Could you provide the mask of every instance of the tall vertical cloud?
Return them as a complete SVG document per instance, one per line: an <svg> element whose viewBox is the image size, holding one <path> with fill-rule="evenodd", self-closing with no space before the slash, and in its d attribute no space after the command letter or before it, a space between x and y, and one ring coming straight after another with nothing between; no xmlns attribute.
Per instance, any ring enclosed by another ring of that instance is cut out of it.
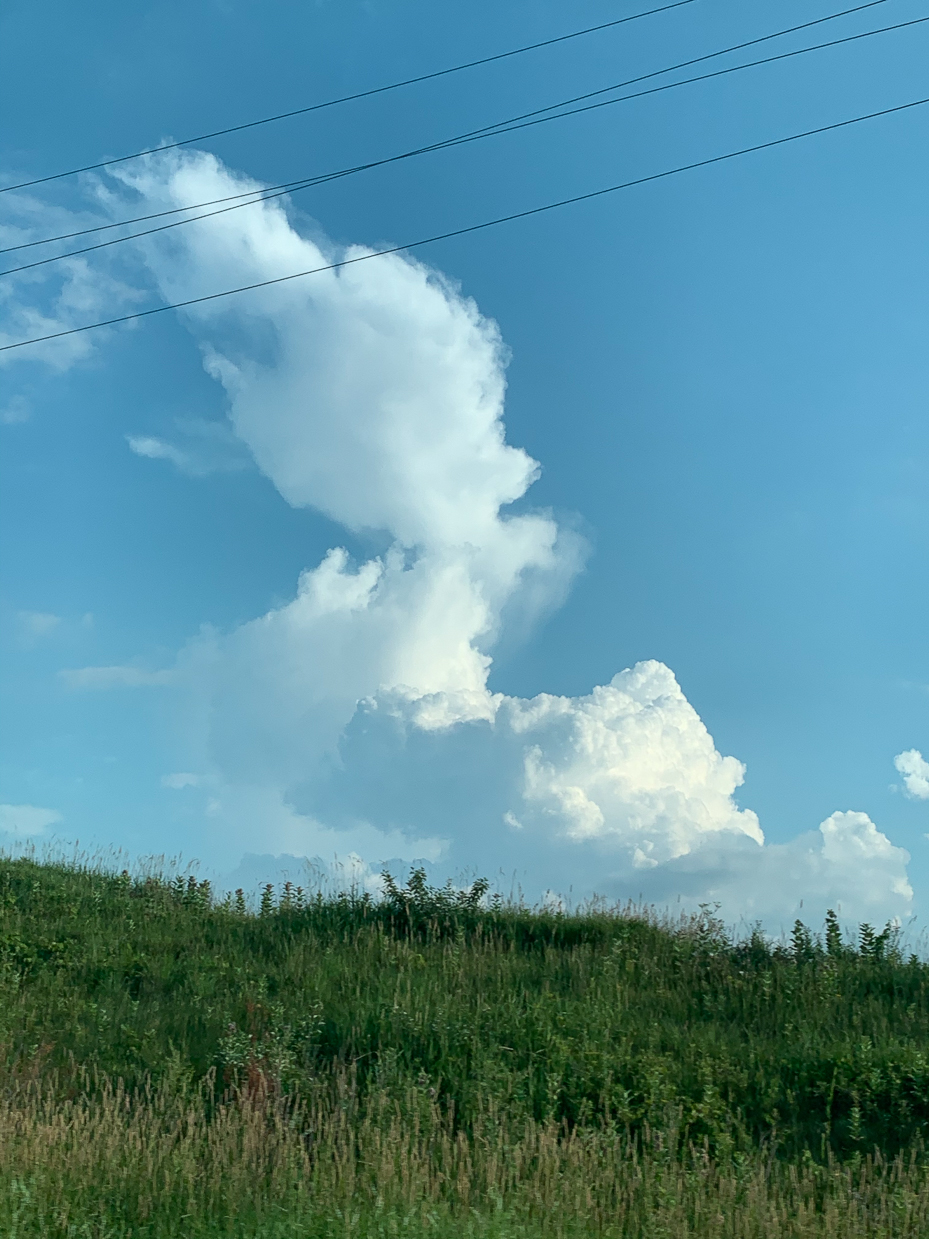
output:
<svg viewBox="0 0 929 1239"><path fill-rule="evenodd" d="M434 271L394 254L186 311L209 370L227 390L232 427L288 503L317 509L353 532L386 532L391 542L385 555L356 566L340 547L302 576L294 602L240 629L222 644L219 715L236 722L218 739L218 749L257 777L290 778L333 748L360 700L384 688L403 691L412 700L442 693L445 721L492 716L493 704L486 688L489 654L508 600L531 591L543 606L561 597L581 561L583 546L544 514L505 515L503 509L524 495L540 468L525 452L504 442L505 354L496 325ZM252 283L327 264L330 254L295 231L277 204L266 204L176 231L146 247L146 258L164 296L179 301L234 283ZM233 178L208 156L153 160L149 170L129 182L155 210L237 192L254 185ZM238 728L251 716L248 738Z"/></svg>
<svg viewBox="0 0 929 1239"><path fill-rule="evenodd" d="M583 560L584 546L545 513L512 510L538 476L538 463L506 441L503 422L506 354L497 327L440 274L409 258L393 254L183 310L210 374L224 386L232 429L288 503L320 510L355 535L374 530L387 545L383 553L359 563L338 546L302 574L292 600L228 633L204 633L182 650L175 673L198 731L184 762L227 849L360 854L371 862L390 856L426 856L449 867L514 873L529 888L703 899L720 891L730 910L776 915L808 893L813 909L847 886L846 911L904 913L909 903L905 856L863 814L836 814L811 835L779 849L766 846L757 818L735 800L745 770L735 758L722 755L667 666L644 661L583 697L510 698L487 688L493 649L507 614L557 605ZM163 296L176 302L365 255L301 236L278 203L265 203L150 238L141 253ZM141 197L146 213L257 188L204 154L171 154L122 177L113 208L122 211L127 193Z"/></svg>

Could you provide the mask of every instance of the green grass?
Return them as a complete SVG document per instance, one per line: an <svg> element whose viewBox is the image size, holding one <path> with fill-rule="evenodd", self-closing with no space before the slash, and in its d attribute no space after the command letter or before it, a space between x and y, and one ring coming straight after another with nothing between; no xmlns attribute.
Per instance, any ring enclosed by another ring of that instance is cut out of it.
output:
<svg viewBox="0 0 929 1239"><path fill-rule="evenodd" d="M204 883L137 879L65 866L0 860L0 1232L1 1236L336 1235L899 1236L929 1235L929 1186L922 1143L929 1114L929 965L902 953L894 933L863 927L857 944L844 943L833 921L818 936L798 925L789 945L731 940L711 914L668 924L629 909L563 915L490 901L480 884L467 894L430 890L420 874L382 900L267 892L258 912L236 897L217 903Z"/></svg>

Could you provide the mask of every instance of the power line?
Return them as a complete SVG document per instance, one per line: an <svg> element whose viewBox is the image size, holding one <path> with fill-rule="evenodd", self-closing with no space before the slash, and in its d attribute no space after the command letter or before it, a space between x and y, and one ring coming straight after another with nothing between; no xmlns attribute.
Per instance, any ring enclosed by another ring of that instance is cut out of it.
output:
<svg viewBox="0 0 929 1239"><path fill-rule="evenodd" d="M674 0L674 2L608 22L440 70L256 120L191 137L156 148L160 151L169 150L336 106L438 78L554 45L688 5L695 0ZM8 186L0 187L0 193L25 188L85 172L140 158L152 151L144 150L132 154L105 160Z"/></svg>
<svg viewBox="0 0 929 1239"><path fill-rule="evenodd" d="M886 3L886 0L868 0L866 2L835 13L693 58L590 92L481 128L442 142L433 144L386 159L352 167L310 178L305 178L217 199L95 226L77 231L22 243L18 245L0 248L0 253L8 253L45 244L77 237L179 213L250 197L260 200L257 195L276 195L277 191L284 192L313 185L328 180L436 149L478 135L489 134L503 126L559 108L652 79L736 51L815 26ZM141 152L125 159L160 153L188 143L177 143L172 146L159 147L155 151ZM10 186L5 189L23 188L21 186ZM189 139L189 143L201 139Z"/></svg>
<svg viewBox="0 0 929 1239"><path fill-rule="evenodd" d="M540 115L582 100L592 98L685 67L816 25L857 10L853 9L780 31L619 83L432 144L376 161L308 178L246 192L219 199L98 226L73 233L0 249L4 253L145 221L220 203L234 203L219 209L24 264L0 272L1 277L84 254L282 196L360 172L428 153L515 131L722 76L927 22L929 17L919 18L813 45L650 88L635 93L546 116ZM865 8L885 0L872 0Z"/></svg>
<svg viewBox="0 0 929 1239"><path fill-rule="evenodd" d="M927 97L747 147L554 202L402 244L310 269L172 303L0 346L0 352L7 351L104 327L137 320L168 311L185 308L316 274L339 269L365 261L469 234L502 224L523 219L693 170L717 164L743 156L925 105L929 102Z"/></svg>

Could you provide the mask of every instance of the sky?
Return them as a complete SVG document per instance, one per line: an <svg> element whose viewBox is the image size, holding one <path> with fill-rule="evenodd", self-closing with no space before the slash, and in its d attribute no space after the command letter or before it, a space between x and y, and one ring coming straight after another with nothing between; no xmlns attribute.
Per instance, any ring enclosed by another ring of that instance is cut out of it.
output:
<svg viewBox="0 0 929 1239"><path fill-rule="evenodd" d="M423 861L436 880L482 875L527 897L633 899L682 908L717 902L728 921L780 928L836 906L846 919L923 925L929 909L929 587L926 105L426 246L411 242L925 97L928 22L367 171L142 239L0 277L4 344L351 259L348 265L177 311L0 353L0 640L4 702L0 764L0 845L183 857L228 887L301 872L302 859L376 890L378 871ZM480 67L158 154L170 142L453 66L639 12L630 2L443 4L414 0L96 4L9 0L0 16L0 184L9 185L147 148L149 157L0 194L0 245L8 247L385 158L847 8L785 2L775 8L704 0ZM925 16L910 0L883 3L655 81L668 81ZM76 247L74 242L8 251L4 269Z"/></svg>

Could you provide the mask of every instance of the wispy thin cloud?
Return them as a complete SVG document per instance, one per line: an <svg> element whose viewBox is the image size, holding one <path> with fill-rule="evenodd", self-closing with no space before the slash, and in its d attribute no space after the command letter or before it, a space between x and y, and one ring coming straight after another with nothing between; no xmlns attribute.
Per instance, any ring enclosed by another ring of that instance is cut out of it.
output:
<svg viewBox="0 0 929 1239"><path fill-rule="evenodd" d="M0 424L9 425L15 425L25 423L31 417L31 408L29 403L21 394L12 397L0 411Z"/></svg>
<svg viewBox="0 0 929 1239"><path fill-rule="evenodd" d="M0 804L0 832L20 836L34 836L42 834L51 826L63 820L62 816L58 811L28 804L13 805L9 804Z"/></svg>
<svg viewBox="0 0 929 1239"><path fill-rule="evenodd" d="M17 618L20 628L21 634L30 641L35 641L49 635L57 629L62 623L61 617L52 613L26 610L22 610L17 613Z"/></svg>
<svg viewBox="0 0 929 1239"><path fill-rule="evenodd" d="M197 787L202 781L199 775L188 772L176 772L162 776L161 781L162 786L174 790L181 790L188 787Z"/></svg>
<svg viewBox="0 0 929 1239"><path fill-rule="evenodd" d="M142 288L132 287L108 271L109 259L100 259L92 264L83 258L69 258L42 268L10 275L1 282L0 295L4 324L0 334L2 344L74 328L105 312L114 314L138 304L146 295ZM93 212L75 212L43 202L28 193L5 194L4 207L8 221L0 225L0 242L6 245L20 245L44 236L106 221ZM92 333L83 333L0 354L0 367L11 367L17 364L41 362L55 370L65 371L90 355L97 345ZM29 409L15 400L6 409L12 413L11 421L25 420Z"/></svg>
<svg viewBox="0 0 929 1239"><path fill-rule="evenodd" d="M175 681L175 671L168 669L152 671L125 665L113 665L109 666L93 666L75 669L66 669L59 672L59 676L70 689L103 690L121 688L139 688L167 686Z"/></svg>
<svg viewBox="0 0 929 1239"><path fill-rule="evenodd" d="M238 472L249 467L251 459L244 444L236 437L225 423L206 419L189 419L176 422L176 431L180 441L171 441L152 435L126 435L126 442L135 455L154 460L165 460L174 465L180 472L193 477L203 477L211 474Z"/></svg>
<svg viewBox="0 0 929 1239"><path fill-rule="evenodd" d="M169 460L180 468L185 467L186 459L179 449L156 437L127 435L126 439L130 449L136 455L151 459L160 459Z"/></svg>

